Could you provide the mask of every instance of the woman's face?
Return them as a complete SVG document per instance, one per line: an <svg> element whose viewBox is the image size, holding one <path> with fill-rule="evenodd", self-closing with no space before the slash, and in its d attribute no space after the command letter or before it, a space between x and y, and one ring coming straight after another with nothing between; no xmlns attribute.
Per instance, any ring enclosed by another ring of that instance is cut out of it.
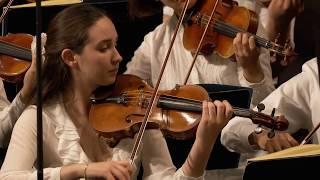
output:
<svg viewBox="0 0 320 180"><path fill-rule="evenodd" d="M103 17L96 22L88 31L88 41L81 53L76 55L76 58L78 58L79 69L83 75L83 79L85 78L89 82L93 83L98 86L109 85L115 81L119 66L119 64L122 58L116 48L118 36L115 28L111 20L106 17Z"/></svg>

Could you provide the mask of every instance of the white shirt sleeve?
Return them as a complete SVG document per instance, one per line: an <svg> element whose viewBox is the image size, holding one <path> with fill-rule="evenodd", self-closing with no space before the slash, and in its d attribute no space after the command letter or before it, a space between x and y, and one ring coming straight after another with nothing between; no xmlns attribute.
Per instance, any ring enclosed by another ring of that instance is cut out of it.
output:
<svg viewBox="0 0 320 180"><path fill-rule="evenodd" d="M304 65L304 71L283 84L277 89L269 95L266 99L262 101L266 108L263 112L266 114L270 114L275 107L277 116L278 115L283 114L289 123L289 127L287 131L290 133L293 133L302 128L310 129L312 121L311 120L311 111L310 107L311 97L312 92L316 92L314 86L316 84L318 84L317 75L318 73ZM253 151L253 148L249 145L248 140L248 136L252 133L254 129L257 125L253 124L250 119L243 118L239 117L232 118L230 121L222 131L221 140L222 144L226 146L230 150L240 152L248 152ZM314 63L313 66L317 66Z"/></svg>
<svg viewBox="0 0 320 180"><path fill-rule="evenodd" d="M2 166L0 173L0 180L34 180L37 176L37 172L35 168L36 161L37 157L37 138L36 113L36 108L28 108L21 116L14 127L11 139L6 156L5 160ZM55 168L45 168L43 171L44 175L44 179L49 180L60 180L60 167ZM44 122L43 126L44 128L43 132L46 133L46 125ZM44 134L44 143L51 143L45 140L46 135Z"/></svg>
<svg viewBox="0 0 320 180"><path fill-rule="evenodd" d="M9 143L12 130L15 123L24 109L26 105L22 102L20 97L20 93L17 94L14 100L10 103L7 98L6 94L2 81L0 83L0 147L5 148L3 147L7 147Z"/></svg>
<svg viewBox="0 0 320 180"><path fill-rule="evenodd" d="M163 9L163 15L166 15L171 16L175 13L174 12L173 8L166 6L164 6Z"/></svg>

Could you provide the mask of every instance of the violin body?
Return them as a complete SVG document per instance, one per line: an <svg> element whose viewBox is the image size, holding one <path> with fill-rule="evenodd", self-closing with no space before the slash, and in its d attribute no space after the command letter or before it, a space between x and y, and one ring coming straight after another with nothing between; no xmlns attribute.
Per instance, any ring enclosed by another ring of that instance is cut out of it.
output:
<svg viewBox="0 0 320 180"><path fill-rule="evenodd" d="M201 49L199 50L205 55L209 55L214 52L220 56L224 58L229 58L234 55L233 48L233 39L235 36L233 29L223 28L225 27L221 27L216 23L223 23L231 25L244 31L254 34L256 33L258 25L258 19L256 13L248 9L243 7L239 7L236 2L229 0L217 0L221 2L219 2L215 11L215 13L212 19L209 27L203 40ZM186 24L183 39L184 47L192 52L196 51L202 35L205 29L204 28L210 19L210 15L215 6L216 0L202 0L196 5L191 18Z"/></svg>
<svg viewBox="0 0 320 180"><path fill-rule="evenodd" d="M93 103L89 115L89 120L95 130L102 136L108 139L118 140L127 137L133 137L138 131L143 120L153 89L145 82L136 76L130 75L122 75L118 76L114 87L110 96L103 99L95 100L103 103ZM147 125L148 129L160 128L165 135L177 139L187 139L193 137L197 126L201 118L201 110L197 107L193 110L183 108L189 99L197 100L200 102L210 99L206 91L202 87L195 85L187 85L185 86L178 86L172 90L164 91L159 91L158 95L156 98L156 104L153 108ZM180 97L177 99L174 97Z"/></svg>
<svg viewBox="0 0 320 180"><path fill-rule="evenodd" d="M11 34L4 36L0 37L0 77L9 82L15 83L22 80L26 72L29 68L31 64L31 45L33 37L32 35L20 33L21 34Z"/></svg>

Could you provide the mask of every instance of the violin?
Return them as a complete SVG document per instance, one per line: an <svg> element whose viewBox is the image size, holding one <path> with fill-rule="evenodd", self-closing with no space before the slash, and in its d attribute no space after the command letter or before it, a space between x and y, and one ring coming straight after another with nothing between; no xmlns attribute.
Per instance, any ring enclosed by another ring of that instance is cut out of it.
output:
<svg viewBox="0 0 320 180"><path fill-rule="evenodd" d="M31 51L31 44L33 39L32 35L21 33L16 34L9 34L5 36L0 37L0 77L6 81L16 83L23 80L24 75L31 65L32 58Z"/></svg>
<svg viewBox="0 0 320 180"><path fill-rule="evenodd" d="M146 108L149 104L151 94L153 90L147 83L138 77L133 75L119 75L111 92L107 97L91 98L92 104L90 110L89 117L89 121L92 126L101 137L104 137L110 146L114 146L120 139L128 137L134 137L140 127L142 121L145 114ZM205 89L197 85L181 85L173 89L164 91L160 91L156 99L156 105L152 110L150 117L147 124L147 128L151 129L160 128L165 136L181 140L188 139L195 136L196 130L201 118L202 113L202 102L205 100L210 101L210 98ZM278 120L268 115L248 109L234 107L234 116L238 116L250 118L255 123L273 129L282 131L288 129L288 122L285 120Z"/></svg>
<svg viewBox="0 0 320 180"><path fill-rule="evenodd" d="M256 35L255 36L258 26L258 18L256 13L244 7L239 7L235 1L229 0L219 0L215 10L215 14L210 21L210 15L217 0L199 0L194 6L186 20L184 33L183 36L183 43L185 48L191 52L195 51L200 41L202 35L204 31L204 27L209 23L209 27L204 38L200 51L205 55L209 55L214 52L220 56L227 59L229 58L233 58L234 54L233 47L233 38L240 32L247 32L254 36L256 44L261 47L268 49L275 55L283 57L283 61L286 61L287 57L294 55L288 42L283 46L265 39Z"/></svg>

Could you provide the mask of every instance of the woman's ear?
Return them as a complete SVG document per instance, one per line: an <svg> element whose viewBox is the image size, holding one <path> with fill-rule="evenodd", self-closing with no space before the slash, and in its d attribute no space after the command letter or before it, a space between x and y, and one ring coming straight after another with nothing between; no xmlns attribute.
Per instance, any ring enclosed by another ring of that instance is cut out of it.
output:
<svg viewBox="0 0 320 180"><path fill-rule="evenodd" d="M61 57L65 64L66 64L70 67L77 67L78 65L78 63L75 57L76 56L72 50L70 49L64 49L61 54Z"/></svg>

